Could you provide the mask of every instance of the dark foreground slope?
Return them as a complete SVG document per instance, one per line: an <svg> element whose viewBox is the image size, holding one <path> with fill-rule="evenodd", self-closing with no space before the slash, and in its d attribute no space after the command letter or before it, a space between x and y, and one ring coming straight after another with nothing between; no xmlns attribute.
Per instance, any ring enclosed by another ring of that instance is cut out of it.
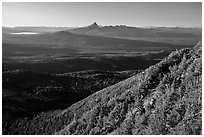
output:
<svg viewBox="0 0 204 137"><path fill-rule="evenodd" d="M31 119L25 119L16 121L11 127L7 127L7 132L3 134L201 134L202 127L202 114L201 83L202 67L201 62L202 58L201 43L200 43L192 49L184 49L174 52L157 64L134 76L126 80L95 93L61 112L43 113L34 117Z"/></svg>
<svg viewBox="0 0 204 137"><path fill-rule="evenodd" d="M87 97L93 93L117 83L130 77L140 72L140 71L120 71L115 72L91 71L85 71L69 73L59 74L54 75L50 74L21 70L17 70L15 71L3 72L2 75L2 123L4 124L8 121L7 125L20 118L31 117L36 114L53 110L61 110L65 109L75 103Z"/></svg>

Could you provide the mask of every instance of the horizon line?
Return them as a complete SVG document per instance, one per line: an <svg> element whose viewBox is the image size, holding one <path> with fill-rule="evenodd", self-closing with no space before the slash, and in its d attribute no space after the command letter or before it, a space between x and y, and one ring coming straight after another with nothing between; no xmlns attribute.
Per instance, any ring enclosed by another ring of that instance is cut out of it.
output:
<svg viewBox="0 0 204 137"><path fill-rule="evenodd" d="M99 27L114 26L112 27L119 26L133 27L138 28L160 28L164 27L169 28L201 28L202 30L202 26L184 26L180 25L176 26L152 26L154 25L150 26L133 26L121 24L120 25L116 24L118 25L106 25L102 26L104 25L99 25ZM28 25L20 25L12 26L2 25L2 27L12 28L19 27L51 27L55 28L53 27L57 28L61 27L72 28L76 28L87 27L90 25L78 26L51 26L35 25L36 26Z"/></svg>

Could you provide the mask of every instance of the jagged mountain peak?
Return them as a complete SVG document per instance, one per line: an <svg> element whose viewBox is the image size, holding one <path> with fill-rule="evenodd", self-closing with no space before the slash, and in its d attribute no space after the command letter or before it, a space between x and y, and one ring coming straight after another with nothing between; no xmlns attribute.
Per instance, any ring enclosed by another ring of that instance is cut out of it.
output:
<svg viewBox="0 0 204 137"><path fill-rule="evenodd" d="M92 28L96 28L100 26L95 22L87 27Z"/></svg>

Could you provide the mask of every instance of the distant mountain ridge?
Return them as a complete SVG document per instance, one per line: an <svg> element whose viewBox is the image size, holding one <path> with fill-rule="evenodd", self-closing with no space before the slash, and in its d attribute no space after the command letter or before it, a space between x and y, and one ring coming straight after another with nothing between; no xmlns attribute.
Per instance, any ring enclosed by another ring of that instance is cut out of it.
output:
<svg viewBox="0 0 204 137"><path fill-rule="evenodd" d="M76 27L45 27L41 26L43 27L31 26L17 26L15 27L2 27L2 33L5 34L17 33L24 32L30 32L43 33L54 32L66 30L73 29Z"/></svg>
<svg viewBox="0 0 204 137"><path fill-rule="evenodd" d="M88 27L84 27L67 30L70 32L77 34L91 35L98 36L112 37L119 38L134 39L139 40L154 41L161 42L161 37L162 38L164 39L162 42L165 42L165 40L172 39L172 41L176 41L171 38L173 38L179 40L179 38L183 40L184 38L189 39L191 38L194 42L201 40L202 34L202 29L198 28L189 28L169 27L153 27L147 28L133 27L124 25L108 26L100 26L95 22ZM180 40L179 42L181 43L182 41ZM194 43L189 43L192 44Z"/></svg>
<svg viewBox="0 0 204 137"><path fill-rule="evenodd" d="M83 34L96 35L103 36L107 35L108 36L119 37L119 36L123 37L127 36L138 37L196 37L200 35L201 35L201 29L199 28L189 28L171 27L151 27L147 28L143 27L135 27L123 25L109 26L99 26L95 21L94 23L90 25L87 27L82 27L69 30L71 32L78 34ZM184 34L186 35L181 35Z"/></svg>
<svg viewBox="0 0 204 137"><path fill-rule="evenodd" d="M202 47L200 41L196 46L192 48L178 50L172 53L160 62L148 68L144 71L123 81L109 87L101 90L78 102L66 109L60 112L56 112L42 113L30 119L17 120L9 129L8 134L70 134L76 135L77 134L115 135L128 135L132 134L139 135L198 135L202 134L202 65Z"/></svg>
<svg viewBox="0 0 204 137"><path fill-rule="evenodd" d="M95 22L91 24L91 25L83 27L28 27L24 26L20 27L2 27L2 32L3 34L7 34L25 32L33 32L42 34L43 33L51 33L61 31L68 31L76 34L86 35L99 36L117 38L129 39L156 42L161 42L171 44L188 45L186 44L192 45L196 44L196 42L201 40L202 36L202 28L178 27L135 27L123 25L109 26L103 26L99 25Z"/></svg>
<svg viewBox="0 0 204 137"><path fill-rule="evenodd" d="M143 47L154 49L160 48L158 49L164 50L166 49L171 50L177 48L185 47L190 45L185 45L171 44L159 42L154 42L142 40L134 40L122 38L115 38L111 37L97 36L81 34L75 34L71 32L67 31L60 31L52 33L47 33L32 35L23 35L7 34L3 34L2 36L3 48L4 52L7 52L7 48L10 53L9 46L3 46L7 44L7 45L12 44L13 46L18 45L18 47L29 48L45 48L48 50L52 50L54 49L55 51L60 50L76 50L79 52L97 53L97 52L125 50L135 50L139 48L145 48ZM91 28L87 26L87 28L92 30L93 25Z"/></svg>

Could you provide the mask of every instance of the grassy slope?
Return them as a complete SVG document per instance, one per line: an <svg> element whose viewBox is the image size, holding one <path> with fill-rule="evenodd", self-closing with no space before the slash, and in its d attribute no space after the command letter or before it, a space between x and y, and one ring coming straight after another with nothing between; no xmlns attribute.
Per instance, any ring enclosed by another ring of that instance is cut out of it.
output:
<svg viewBox="0 0 204 137"><path fill-rule="evenodd" d="M91 95L61 112L43 113L31 119L25 119L16 121L10 128L9 134L201 134L202 118L201 108L202 104L201 93L201 80L202 68L201 61L202 59L201 46L197 45L192 49L184 49L174 52L157 64L148 68L145 71L117 84L111 86Z"/></svg>

